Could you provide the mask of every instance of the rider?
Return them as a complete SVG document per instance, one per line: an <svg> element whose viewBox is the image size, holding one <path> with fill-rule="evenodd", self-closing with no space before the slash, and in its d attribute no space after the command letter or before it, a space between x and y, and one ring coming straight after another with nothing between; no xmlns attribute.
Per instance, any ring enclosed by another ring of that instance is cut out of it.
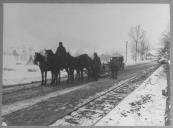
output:
<svg viewBox="0 0 173 128"><path fill-rule="evenodd" d="M59 46L56 51L56 55L62 57L64 57L66 53L66 50L63 45L62 42L59 42Z"/></svg>
<svg viewBox="0 0 173 128"><path fill-rule="evenodd" d="M96 77L95 75L96 79L97 79L99 75L101 67L101 63L100 59L95 51L94 55L94 59L93 62L94 60L94 65L96 72L95 71L96 75L95 73Z"/></svg>

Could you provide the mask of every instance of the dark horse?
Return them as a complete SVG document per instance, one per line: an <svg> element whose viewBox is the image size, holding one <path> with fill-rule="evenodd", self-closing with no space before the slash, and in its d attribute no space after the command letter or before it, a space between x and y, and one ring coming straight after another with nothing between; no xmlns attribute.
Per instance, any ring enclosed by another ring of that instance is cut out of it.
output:
<svg viewBox="0 0 173 128"><path fill-rule="evenodd" d="M57 61L55 58L55 56L51 50L46 50L45 53L45 55L40 54L42 53L37 53L36 51L34 58L34 64L38 64L41 71L42 80L41 85L47 84L47 72L50 71L51 71L52 77L51 83L52 85L55 81L57 77L58 70Z"/></svg>
<svg viewBox="0 0 173 128"><path fill-rule="evenodd" d="M69 64L67 56L67 53L65 53L61 56L57 56L59 55L55 54L56 59L59 61L59 69L61 70L65 69L65 70L67 73L67 82L69 82L70 76ZM59 82L60 80L60 71L59 73Z"/></svg>
<svg viewBox="0 0 173 128"><path fill-rule="evenodd" d="M55 55L52 50L45 50L46 56L47 65L50 70L51 70L52 74L52 80L51 84L53 84L56 83L54 84L60 83L60 62L57 56L56 57L56 53Z"/></svg>
<svg viewBox="0 0 173 128"><path fill-rule="evenodd" d="M73 79L72 77L73 81L75 79L79 80L83 80L83 75L84 69L86 69L88 73L88 78L90 78L92 76L93 68L94 70L93 65L92 59L86 54L83 54L79 56L75 57L71 56L68 52L66 56L67 58L67 64L69 73L72 73L73 75ZM76 76L74 79L74 70L76 70Z"/></svg>
<svg viewBox="0 0 173 128"><path fill-rule="evenodd" d="M46 57L40 53L36 52L34 58L34 64L38 65L36 64L38 64L41 72L42 80L41 85L47 84L47 78L46 80L47 76L47 71L50 71L47 66Z"/></svg>

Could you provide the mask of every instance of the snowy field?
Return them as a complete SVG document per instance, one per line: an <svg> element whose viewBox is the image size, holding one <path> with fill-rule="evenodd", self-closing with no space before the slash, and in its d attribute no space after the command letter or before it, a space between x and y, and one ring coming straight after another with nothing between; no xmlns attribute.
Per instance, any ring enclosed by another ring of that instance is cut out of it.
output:
<svg viewBox="0 0 173 128"><path fill-rule="evenodd" d="M13 85L18 84L30 83L34 81L41 81L41 73L39 67L40 66L34 65L29 65L21 64L19 65L16 64L12 65L4 65L3 70L3 86ZM51 78L51 74L52 73L48 72L47 77L48 79ZM64 72L62 72L61 75L62 76L66 75L66 73Z"/></svg>
<svg viewBox="0 0 173 128"><path fill-rule="evenodd" d="M162 65L158 70L157 70L142 84L132 93L121 102L120 101L119 105L115 108L106 116L97 123L96 126L164 126L165 124L165 117L166 101L166 97L162 95L162 90L165 90L167 86L167 80L165 72L163 71L164 69Z"/></svg>

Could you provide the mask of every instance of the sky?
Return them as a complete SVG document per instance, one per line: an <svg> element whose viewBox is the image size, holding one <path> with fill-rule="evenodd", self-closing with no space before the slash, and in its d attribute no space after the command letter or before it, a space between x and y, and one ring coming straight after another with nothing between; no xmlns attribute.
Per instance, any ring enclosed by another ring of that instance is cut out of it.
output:
<svg viewBox="0 0 173 128"><path fill-rule="evenodd" d="M17 47L24 46L33 47L36 51L40 49L53 49L55 50L58 46L58 42L62 41L66 49L72 53L77 52L83 51L88 52L93 52L95 51L99 53L112 52L119 52L125 55L125 42L128 41L129 42L128 47L130 50L130 39L128 33L133 26L140 25L146 31L146 35L148 40L150 44L154 49L159 47L159 42L161 38L162 33L168 29L169 29L169 23L170 17L168 4L27 4L12 3L8 4L4 4L4 14L3 21L4 19L3 32L3 48L7 49L10 47Z"/></svg>

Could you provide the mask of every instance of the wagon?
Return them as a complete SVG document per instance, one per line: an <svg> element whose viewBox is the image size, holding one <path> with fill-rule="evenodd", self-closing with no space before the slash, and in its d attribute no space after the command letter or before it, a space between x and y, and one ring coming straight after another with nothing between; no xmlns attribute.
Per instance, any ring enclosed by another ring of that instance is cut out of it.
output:
<svg viewBox="0 0 173 128"><path fill-rule="evenodd" d="M124 70L124 60L123 56L113 56L115 57L111 57L110 60L109 64L108 64L111 71L112 78L113 78L117 79L118 71L120 70Z"/></svg>
<svg viewBox="0 0 173 128"><path fill-rule="evenodd" d="M125 65L124 61L124 57L122 56L115 56L110 58L110 63L114 63L119 65L119 70L124 70Z"/></svg>

